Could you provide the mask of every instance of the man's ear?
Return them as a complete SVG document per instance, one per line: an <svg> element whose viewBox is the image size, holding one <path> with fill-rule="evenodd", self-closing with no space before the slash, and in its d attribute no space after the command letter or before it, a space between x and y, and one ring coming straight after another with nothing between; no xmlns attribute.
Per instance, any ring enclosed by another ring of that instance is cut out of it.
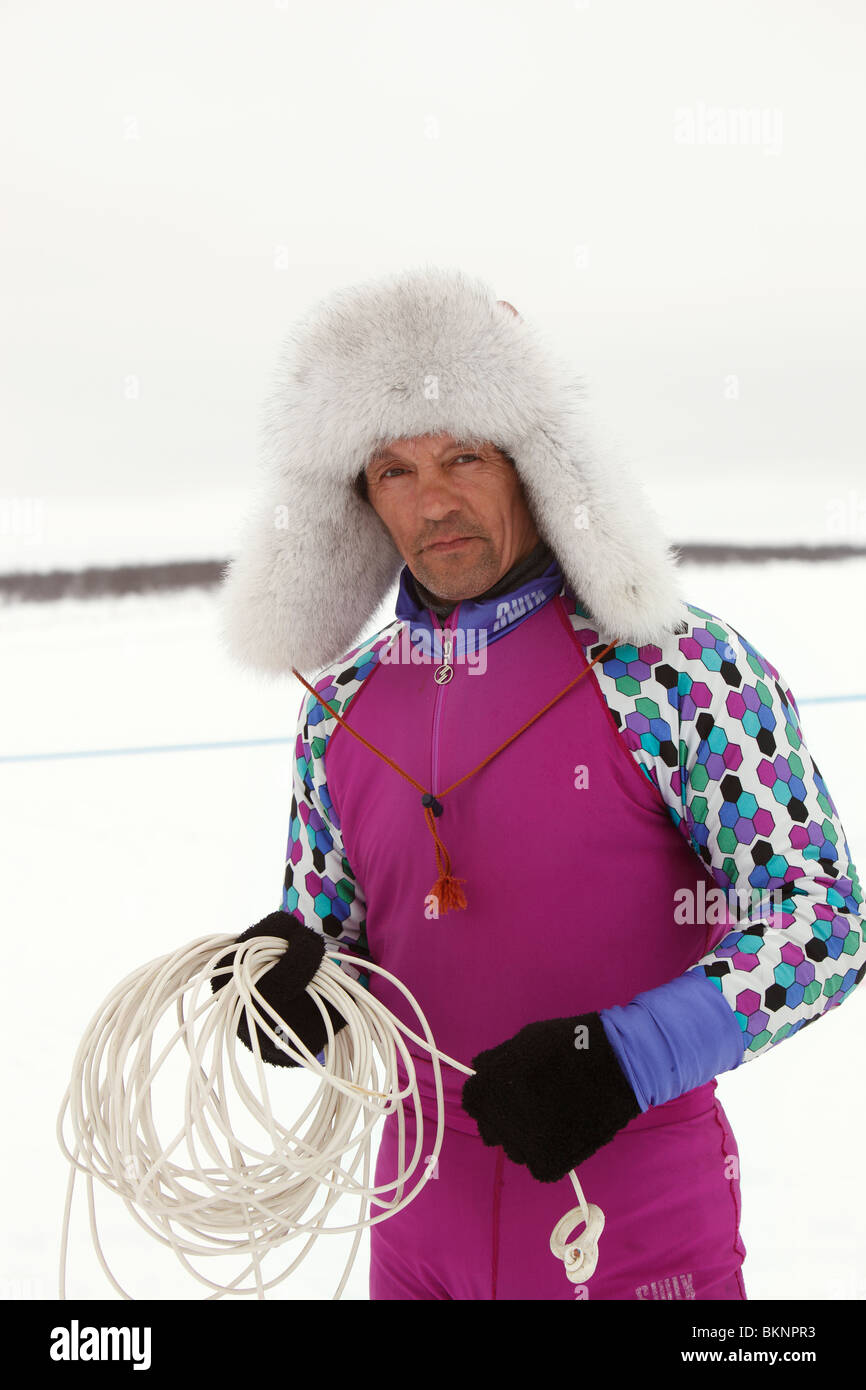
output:
<svg viewBox="0 0 866 1390"><path fill-rule="evenodd" d="M515 307L507 301L501 300L496 302L502 305L511 311L516 317L521 317Z"/></svg>

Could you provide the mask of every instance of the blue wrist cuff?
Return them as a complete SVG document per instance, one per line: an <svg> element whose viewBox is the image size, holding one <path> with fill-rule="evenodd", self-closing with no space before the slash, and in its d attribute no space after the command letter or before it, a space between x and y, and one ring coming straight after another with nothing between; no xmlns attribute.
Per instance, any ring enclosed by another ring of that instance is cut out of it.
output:
<svg viewBox="0 0 866 1390"><path fill-rule="evenodd" d="M744 1053L744 1035L733 1011L716 986L700 971L689 971L674 980L638 995L626 1006L614 1006L599 1012L605 1032L633 1089L642 1111L677 1097L742 1064Z"/></svg>

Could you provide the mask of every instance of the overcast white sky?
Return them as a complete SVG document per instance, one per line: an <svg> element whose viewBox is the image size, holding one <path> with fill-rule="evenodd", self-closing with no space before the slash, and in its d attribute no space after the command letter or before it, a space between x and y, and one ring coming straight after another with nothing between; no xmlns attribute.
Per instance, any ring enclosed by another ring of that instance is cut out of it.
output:
<svg viewBox="0 0 866 1390"><path fill-rule="evenodd" d="M866 10L860 0L548 0L443 0L437 4L249 0L62 3L12 0L0 16L3 211L0 484L7 517L0 569L17 568L7 499L34 496L92 518L78 542L99 552L104 510L130 497L194 494L207 532L207 500L254 487L259 407L283 332L316 299L342 284L428 261L457 265L484 277L585 370L599 426L643 476L675 539L763 534L769 539L828 539L827 505L847 507L849 541L866 543L864 461L864 86ZM123 545L153 550L151 512L130 513Z"/></svg>

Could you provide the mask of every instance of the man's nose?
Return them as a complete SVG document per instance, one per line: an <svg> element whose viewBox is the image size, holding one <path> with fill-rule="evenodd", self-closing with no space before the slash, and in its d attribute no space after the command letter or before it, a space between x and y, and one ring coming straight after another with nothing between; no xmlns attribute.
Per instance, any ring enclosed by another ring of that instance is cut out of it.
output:
<svg viewBox="0 0 866 1390"><path fill-rule="evenodd" d="M416 492L416 503L420 515L439 515L444 511L450 511L460 504L459 494L445 469L439 468L431 470L423 476L419 476Z"/></svg>

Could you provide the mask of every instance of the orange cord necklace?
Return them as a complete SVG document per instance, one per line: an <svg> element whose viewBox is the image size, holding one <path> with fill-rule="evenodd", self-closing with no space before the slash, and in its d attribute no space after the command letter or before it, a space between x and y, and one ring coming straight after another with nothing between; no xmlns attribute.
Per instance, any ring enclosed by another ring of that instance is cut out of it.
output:
<svg viewBox="0 0 866 1390"><path fill-rule="evenodd" d="M293 667L292 674L344 728L422 793L422 804L427 823L433 837L438 877L430 892L437 899L437 912L444 914L453 908L462 909L468 905L461 885L467 880L455 878L452 873L450 857L436 829L435 820L443 811L441 799L477 773L518 737L580 681L596 663L618 643L616 638L604 648L583 671L473 769L437 795L426 789L389 756L376 747L355 730L336 712Z"/></svg>

